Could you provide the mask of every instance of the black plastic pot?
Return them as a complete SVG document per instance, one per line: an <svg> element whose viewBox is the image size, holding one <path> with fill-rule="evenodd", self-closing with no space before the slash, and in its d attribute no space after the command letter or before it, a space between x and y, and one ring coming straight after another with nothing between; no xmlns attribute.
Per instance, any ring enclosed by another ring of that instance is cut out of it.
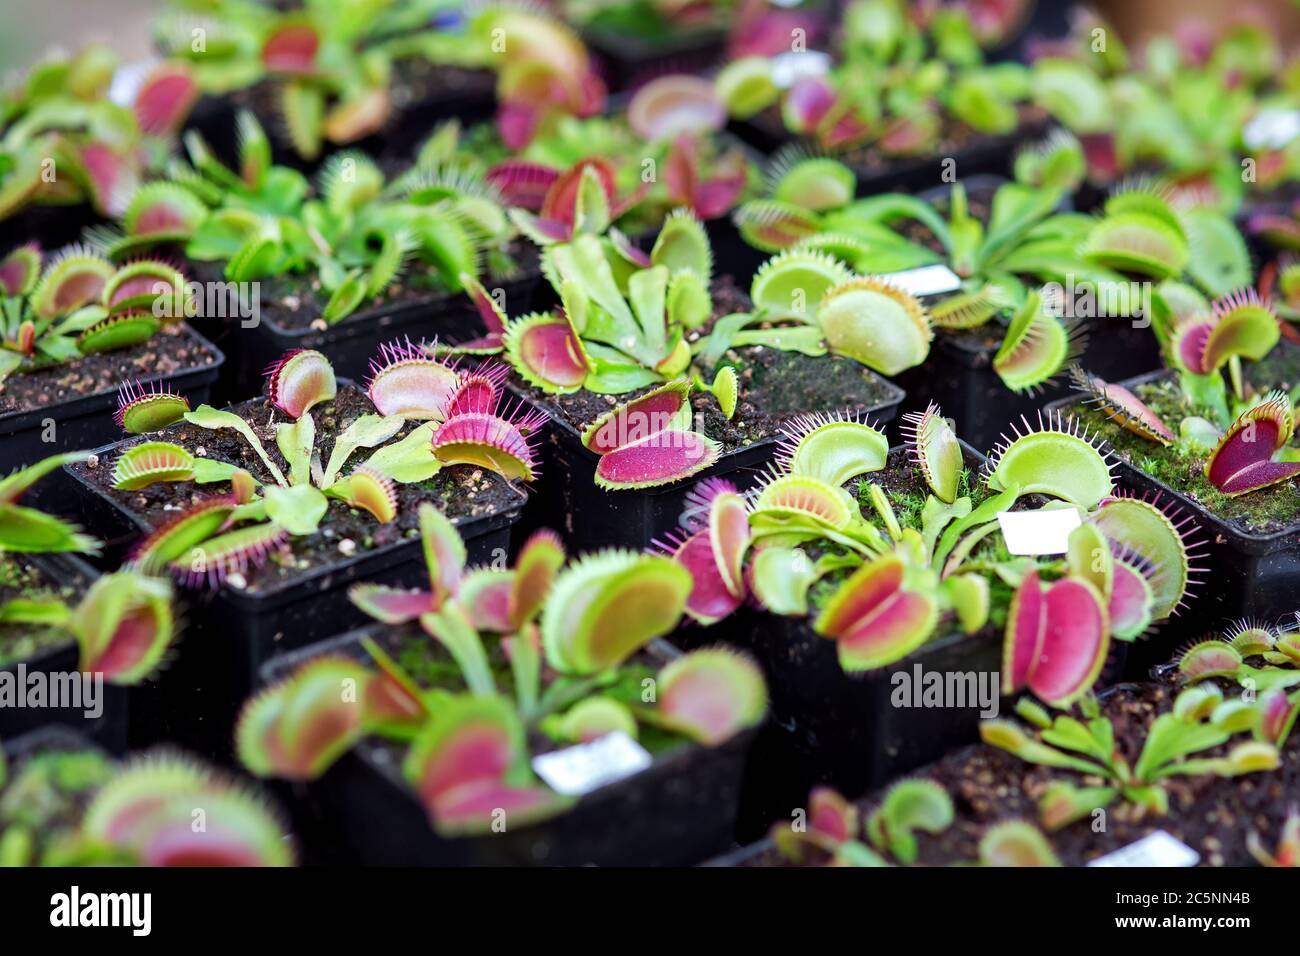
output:
<svg viewBox="0 0 1300 956"><path fill-rule="evenodd" d="M47 253L80 240L85 229L103 223L104 219L89 203L72 204L30 204L10 217L0 220L0 257L11 249L29 242L35 242Z"/></svg>
<svg viewBox="0 0 1300 956"><path fill-rule="evenodd" d="M688 743L659 754L650 768L586 794L565 814L520 828L479 836L444 838L433 832L425 811L392 758L392 751L373 741L363 741L315 782L282 787L282 802L293 808L296 828L309 852L332 862L352 861L363 865L444 866L460 865L641 866L681 866L699 862L731 845L745 757L756 731L748 730L715 749ZM364 654L359 643L368 628L269 662L260 673L265 682L281 678L305 660L322 653ZM661 665L680 655L665 641L656 641L645 653Z"/></svg>
<svg viewBox="0 0 1300 956"><path fill-rule="evenodd" d="M742 840L756 839L774 820L787 819L791 807L803 805L810 787L825 783L850 796L860 794L978 738L979 704L968 707L897 707L891 701L897 686L920 670L924 673L1000 674L1002 635L988 630L972 636L954 632L933 639L902 661L885 669L850 676L840 667L835 642L814 633L808 619L779 617L747 606L722 627L727 640L751 652L761 664L769 687L771 715L760 730L748 767L737 832ZM699 631L701 639L717 640L710 631Z"/></svg>
<svg viewBox="0 0 1300 956"><path fill-rule="evenodd" d="M549 415L551 422L540 443L543 479L531 497L524 521L525 528L552 527L559 531L572 551L578 552L613 546L640 549L678 528L687 494L697 481L710 477L725 477L743 491L754 486L775 458L780 436L772 436L723 454L713 466L683 481L653 488L616 491L603 490L594 482L599 457L582 444L581 433L558 413L516 390L518 396ZM867 417L882 428L893 420L905 394L885 379L877 381L892 397L866 410Z"/></svg>
<svg viewBox="0 0 1300 956"><path fill-rule="evenodd" d="M117 406L117 390L113 389L73 399L47 408L0 414L0 461L5 472L22 465L30 464L54 454L91 449L116 439L121 433L113 414ZM182 370L159 381L188 398L193 408L211 400L211 392L225 360L221 352L203 336L186 326L186 334L192 342L202 345L214 353L215 361L209 365ZM60 511L68 489L59 472L44 477L24 495L23 504ZM44 440L48 431L53 440Z"/></svg>
<svg viewBox="0 0 1300 956"><path fill-rule="evenodd" d="M631 89L655 77L670 73L696 73L704 71L722 61L728 36L724 29L703 29L685 32L662 40L647 38L608 28L589 26L581 30L582 37L590 51L597 56L609 91L616 92Z"/></svg>
<svg viewBox="0 0 1300 956"><path fill-rule="evenodd" d="M101 748L78 731L62 725L49 725L18 735L0 738L0 744L9 760L14 763L29 757L48 752L65 751L96 750Z"/></svg>
<svg viewBox="0 0 1300 956"><path fill-rule="evenodd" d="M1030 394L1013 392L1005 386L992 365L1001 342L987 344L981 336L937 330L926 362L895 377L907 393L906 411L920 411L932 400L956 420L958 433L975 447L986 450L992 447L1012 423L1019 423L1022 416L1032 419L1044 402L1063 396L1069 390L1063 376ZM1080 360L1084 366L1109 381L1146 372L1160 362L1159 346L1152 329L1136 327L1132 319L1124 318L1081 319L1086 322L1087 346ZM962 177L968 192L1001 186L1006 180L998 176L979 175ZM918 196L931 203L948 197L950 186L930 188ZM922 298L927 305L942 300L947 294ZM1061 212L1070 210L1068 201L1062 203ZM1003 326L992 323L988 327L1003 331Z"/></svg>
<svg viewBox="0 0 1300 956"><path fill-rule="evenodd" d="M1196 595L1191 614L1171 619L1159 632L1159 641L1144 641L1144 660L1154 664L1167 659L1174 644L1184 637L1197 636L1245 616L1272 624L1290 618L1300 607L1300 523L1269 534L1251 534L1222 519L1197 502L1141 471L1117 455L1116 478L1128 492L1172 502L1191 514L1208 544L1208 555L1195 563L1206 568L1202 588ZM1157 371L1121 382L1127 389L1174 374L1169 371ZM1066 412L1085 395L1075 392L1047 406L1048 410ZM1269 493L1294 494L1295 490L1280 486Z"/></svg>
<svg viewBox="0 0 1300 956"><path fill-rule="evenodd" d="M930 401L937 402L946 414L955 418L958 433L977 448L990 449L1012 424L1019 424L1022 416L1032 420L1044 403L1058 400L1070 390L1063 376L1033 394L1014 392L1007 388L992 366L998 345L988 345L938 331L926 362L894 377L907 394L906 411L923 410ZM1129 319L1103 318L1090 321L1088 346L1080 361L1085 367L1108 381L1120 380L1159 363L1159 348L1152 330L1135 328Z"/></svg>
<svg viewBox="0 0 1300 956"><path fill-rule="evenodd" d="M103 681L98 702L102 711L98 717L87 716L85 707L0 707L0 742L51 725L64 725L74 728L103 748L115 754L124 753L127 745L128 703L130 690ZM58 675L78 674L79 668L79 649L70 639L67 643L49 648L31 658L0 667L0 673L10 673L18 684L36 674L46 675L47 684ZM71 586L80 596L99 574L89 565L74 554L24 555L22 559L40 569L49 580Z"/></svg>
<svg viewBox="0 0 1300 956"><path fill-rule="evenodd" d="M266 368L292 349L315 349L326 355L338 375L360 381L367 377L370 361L378 355L380 344L397 340L464 340L486 331L472 303L464 292L424 295L354 314L323 330L285 327L263 316L247 328L240 318L196 318L193 323L226 351L227 362L217 387L216 403L222 405L244 399L259 386ZM540 278L540 270L535 267L514 279L489 283L489 288L502 288L512 314L529 312Z"/></svg>
<svg viewBox="0 0 1300 956"><path fill-rule="evenodd" d="M923 673L989 675L1000 681L1003 634L991 626L971 636L957 632L942 633L893 666L858 674L846 673L840 665L835 642L814 632L810 618L779 617L749 604L713 628L678 631L672 640L687 648L723 640L751 652L762 667L770 693L770 718L761 728L748 766L738 829L741 840L757 839L775 820L788 820L791 807L804 806L809 789L818 784L830 785L848 796L857 796L977 739L981 709L976 699L965 707L920 707L893 702L902 687L924 687L916 680L917 668ZM1129 647L1115 641L1099 686L1105 686L1123 676ZM973 473L983 468L984 457L963 442L965 465ZM965 693L977 696L979 684L963 683ZM1010 703L999 695L994 705L999 710ZM891 459L903 451L895 447ZM1001 695L1000 682L992 690Z"/></svg>
<svg viewBox="0 0 1300 956"><path fill-rule="evenodd" d="M225 585L215 591L187 591L188 612L178 654L160 683L138 689L133 715L132 746L146 745L160 739L177 740L218 760L227 756L232 722L238 705L252 687L259 667L273 656L340 633L369 620L346 597L352 583L369 582L412 588L428 581L419 538L411 538L319 568L303 578L252 594ZM111 553L118 555L154 527L143 514L124 509L74 472L68 472L80 505L83 525L109 543ZM527 495L521 491L515 507L457 524L472 564L487 564L509 549L511 527L518 521ZM121 443L97 449L96 454L115 458Z"/></svg>

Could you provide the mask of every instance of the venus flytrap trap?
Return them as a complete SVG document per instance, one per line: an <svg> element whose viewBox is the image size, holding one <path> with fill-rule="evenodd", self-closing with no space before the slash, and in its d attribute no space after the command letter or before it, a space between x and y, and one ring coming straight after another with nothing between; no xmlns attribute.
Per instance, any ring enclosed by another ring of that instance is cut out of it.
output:
<svg viewBox="0 0 1300 956"><path fill-rule="evenodd" d="M658 751L684 739L715 747L763 719L767 695L759 671L744 656L718 647L675 658L656 673L638 661L647 644L677 627L691 586L686 573L666 558L613 550L588 555L569 564L556 535L540 531L525 544L513 568L466 568L466 550L453 526L427 505L420 513L429 589L406 591L378 585L356 585L351 600L399 637L415 622L433 644L416 639L417 657L446 654L456 666L427 685L385 650L388 631L372 629L361 643L376 665L373 670L350 657L318 656L247 702L236 733L241 762L256 775L313 780L364 737L379 736L408 747L402 770L440 837L493 833L494 814L504 810L513 828L570 810L575 801L541 784L527 763L540 733L544 751L621 732ZM359 694L350 700L339 698L340 681L354 681ZM641 696L642 678L653 678L656 694L650 701ZM314 715L306 721L288 719L295 713ZM402 661L415 660L403 644Z"/></svg>
<svg viewBox="0 0 1300 956"><path fill-rule="evenodd" d="M1085 696L1080 704L1083 720L1064 714L1052 715L1026 698L1017 704L1017 714L1032 726L1030 730L1012 720L998 719L981 724L981 739L1029 762L1101 779L1103 785L1082 787L1066 781L1054 782L1039 802L1040 820L1049 830L1058 830L1121 798L1142 812L1160 816L1170 812L1165 782L1169 777L1215 775L1226 778L1278 768L1279 752L1272 743L1236 739L1251 730L1259 716L1251 709L1223 699L1223 695L1192 688L1179 694L1171 710L1153 719L1139 754L1125 754L1116 748L1114 727L1093 698ZM1218 756L1203 755L1216 749Z"/></svg>

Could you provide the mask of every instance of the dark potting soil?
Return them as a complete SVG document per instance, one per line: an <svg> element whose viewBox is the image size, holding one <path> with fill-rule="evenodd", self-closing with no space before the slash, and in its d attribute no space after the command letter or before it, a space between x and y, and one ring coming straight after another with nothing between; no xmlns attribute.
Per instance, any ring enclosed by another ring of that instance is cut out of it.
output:
<svg viewBox="0 0 1300 956"><path fill-rule="evenodd" d="M1205 478L1204 467L1209 453L1176 444L1166 448L1132 433L1108 418L1093 405L1081 402L1069 407L1068 412L1106 441L1118 456L1135 468L1167 485L1246 534L1265 535L1296 527L1300 520L1300 478L1238 496L1223 495ZM1134 393L1176 433L1182 418L1195 413L1187 404L1176 380L1166 379L1137 385Z"/></svg>
<svg viewBox="0 0 1300 956"><path fill-rule="evenodd" d="M216 353L193 338L182 324L164 328L147 341L133 347L88 355L71 362L27 372L17 372L0 381L0 414L19 413L54 407L62 403L94 395L114 392L128 380L153 381L185 370L212 365L216 360Z"/></svg>
<svg viewBox="0 0 1300 956"><path fill-rule="evenodd" d="M55 599L70 603L77 599L77 590L69 584L53 580L40 568L28 562L19 554L0 555L0 606L14 599ZM0 623L0 666L28 659L47 649L69 643L70 639L66 632L53 627L11 623Z"/></svg>
<svg viewBox="0 0 1300 956"><path fill-rule="evenodd" d="M938 143L921 155L904 155L888 154L873 142L830 153L834 158L854 168L859 176L868 177L883 175L902 165L925 162L936 156L955 156L964 151L1020 139L1037 134L1049 121L1046 112L1031 104L1019 105L1019 127L1008 134L994 135L982 133L951 115L942 114ZM787 131L779 105L770 107L755 118L754 122L764 134L779 141L792 135Z"/></svg>
<svg viewBox="0 0 1300 956"><path fill-rule="evenodd" d="M1300 788L1300 735L1292 734L1277 770L1224 779L1213 775L1164 778L1163 785L1169 797L1169 813L1161 818L1117 799L1106 809L1105 830L1093 832L1091 815L1054 833L1044 833L1064 865L1080 865L1128 845L1157 830L1164 830L1201 854L1201 866L1254 866L1245 842L1252 831L1260 833L1264 847L1275 848L1287 810ZM938 835L917 832L920 865L938 866L977 860L979 840L990 825L1007 820L1023 820L1037 824L1037 803L1051 782L1065 781L1084 786L1102 786L1102 781L1070 771L1036 766L990 745L978 744L959 750L913 776L939 783L954 801L955 823ZM1169 710L1178 689L1164 683L1122 684L1106 697L1101 708L1114 725L1116 746L1132 766L1142 748L1153 717ZM747 861L746 865L771 866L789 865L774 849ZM862 819L883 799L883 791L861 802ZM1203 755L1220 756L1244 738L1239 737Z"/></svg>
<svg viewBox="0 0 1300 956"><path fill-rule="evenodd" d="M260 317L280 329L288 331L324 330L330 327L321 317L331 294L323 288L317 274L286 274L260 279ZM377 296L365 301L352 314L340 321L364 320L366 313L388 307L428 303L444 295L469 308L469 300L463 292L452 293L445 287L436 269L416 263ZM540 270L537 246L522 239L515 239L509 244L505 256L510 265L491 275L491 282L507 281ZM224 263L196 262L191 267L196 279L202 282L224 282Z"/></svg>
<svg viewBox="0 0 1300 956"><path fill-rule="evenodd" d="M730 421L723 416L713 396L704 392L691 395L698 430L721 443L725 453L775 435L783 424L797 415L843 411L861 412L890 398L889 388L858 362L839 356L813 357L760 346L748 346L729 350L719 364L735 366L740 388L735 414ZM580 431L612 408L652 389L647 388L618 395L605 395L582 390L564 395L550 395L512 374L512 382L519 391ZM710 322L687 335L691 343L708 335L713 322L725 315L749 311L752 303L729 276L714 281L712 289L714 311ZM716 368L699 369L706 380L711 380Z"/></svg>
<svg viewBox="0 0 1300 956"><path fill-rule="evenodd" d="M446 467L425 482L395 485L398 499L398 516L384 525L369 514L332 499L316 534L290 538L284 551L274 553L265 565L246 574L247 592L257 593L303 577L323 567L348 562L363 554L418 537L418 504L429 500L456 524L522 505L523 495L497 474L467 465ZM229 491L225 483L205 487L191 482L161 482L137 491L122 491L112 487L116 455L96 457L71 467L103 495L156 528L203 498ZM272 480L258 456L243 438L231 429L206 429L182 422L130 444L146 440L176 443L197 456L222 460L243 468L265 483ZM375 413L367 395L356 386L341 386L335 400L316 405L311 411L317 430L316 447L327 461L334 437L362 415ZM229 409L249 423L273 462L287 475L288 467L275 442L275 425L293 421L263 397L241 403ZM375 449L358 449L347 461L353 466L365 460ZM420 424L410 421L388 444L398 441ZM350 472L346 462L340 474Z"/></svg>

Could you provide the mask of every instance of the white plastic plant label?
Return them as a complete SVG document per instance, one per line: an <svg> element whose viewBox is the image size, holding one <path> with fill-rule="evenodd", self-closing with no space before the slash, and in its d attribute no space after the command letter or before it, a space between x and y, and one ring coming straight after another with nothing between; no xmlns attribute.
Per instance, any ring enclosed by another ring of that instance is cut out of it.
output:
<svg viewBox="0 0 1300 956"><path fill-rule="evenodd" d="M830 56L822 51L805 50L796 52L786 52L773 57L771 64L771 78L775 86L781 89L787 89L794 85L797 80L806 76L824 76L829 72L832 64Z"/></svg>
<svg viewBox="0 0 1300 956"><path fill-rule="evenodd" d="M1145 837L1088 863L1089 867L1188 867L1196 865L1200 858L1199 853L1164 830L1158 830Z"/></svg>
<svg viewBox="0 0 1300 956"><path fill-rule="evenodd" d="M156 57L128 62L122 65L116 70L109 85L108 98L115 104L124 108L131 108L145 80L160 61Z"/></svg>
<svg viewBox="0 0 1300 956"><path fill-rule="evenodd" d="M580 796L623 778L640 772L652 766L652 758L643 746L622 731L614 731L589 742L533 757L532 768L554 791L565 795Z"/></svg>
<svg viewBox="0 0 1300 956"><path fill-rule="evenodd" d="M1002 534L1010 554L1018 556L1033 556L1063 554L1067 551L1069 534L1081 525L1083 519L1076 508L1060 508L1034 511L1016 512L1007 511L999 512L997 516Z"/></svg>
<svg viewBox="0 0 1300 956"><path fill-rule="evenodd" d="M1300 110L1281 108L1268 108L1261 111L1245 124L1242 130L1242 139L1248 149L1282 149L1300 135Z"/></svg>
<svg viewBox="0 0 1300 956"><path fill-rule="evenodd" d="M961 278L945 264L935 264L887 274L879 277L917 298L921 297L955 291L961 287Z"/></svg>

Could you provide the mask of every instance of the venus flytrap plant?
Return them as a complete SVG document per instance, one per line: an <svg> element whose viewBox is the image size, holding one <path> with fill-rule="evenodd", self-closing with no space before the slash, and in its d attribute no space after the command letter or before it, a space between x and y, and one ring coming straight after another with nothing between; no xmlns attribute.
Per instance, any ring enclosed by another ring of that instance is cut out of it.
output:
<svg viewBox="0 0 1300 956"><path fill-rule="evenodd" d="M83 533L74 524L34 508L24 506L19 503L23 495L40 479L70 463L83 460L88 456L84 453L71 453L47 457L32 465L16 470L0 480L0 560L6 553L66 553L99 554L100 541Z"/></svg>
<svg viewBox="0 0 1300 956"><path fill-rule="evenodd" d="M365 735L377 735L409 744L403 770L441 836L490 833L494 808L507 808L514 823L534 822L567 810L573 803L536 782L528 768L529 735L540 734L559 744L587 741L617 730L638 737L641 727L715 747L763 718L767 695L760 672L747 658L722 648L701 650L676 659L657 672L653 705L641 700L639 676L646 670L629 659L680 622L690 585L686 573L666 558L619 551L599 552L566 565L563 547L551 532L539 532L524 546L513 569L467 568L465 548L451 523L429 506L420 512L429 589L406 591L375 585L356 585L349 594L357 605L387 626L416 622L455 662L459 683L425 688L371 638L362 642L377 667L374 671L349 658L326 656L310 660L289 677L248 701L238 724L237 744L241 762L256 775L313 780ZM352 701L340 699L340 681L353 681L359 693ZM619 688L636 677L637 693ZM507 683L513 687L513 700L499 691Z"/></svg>
<svg viewBox="0 0 1300 956"><path fill-rule="evenodd" d="M430 356L434 350L407 345L383 346L367 391L375 412L361 415L336 434L327 458L318 446L312 408L337 397L337 381L326 357L312 350L291 351L267 371L269 402L292 420L275 425L275 442L285 467L272 458L251 424L238 414L205 406L179 414L182 421L202 429L231 429L241 436L266 471L260 479L235 464L196 455L172 442L148 441L126 448L114 466L116 488L132 490L162 481L230 484L230 494L211 496L155 530L137 547L132 560L150 571L169 569L194 583L218 584L232 574L258 566L290 536L314 535L334 499L388 524L398 516L397 485L428 480L446 465L469 464L498 473L510 481L534 479L537 463L529 440L541 423L539 414L521 414L502 399L500 373L488 369L471 375ZM144 396L125 403L118 417L130 427L140 419L151 425L158 396ZM343 473L354 453L374 448L363 462ZM182 410L164 397L168 416ZM194 553L202 557L195 568L185 562Z"/></svg>
<svg viewBox="0 0 1300 956"><path fill-rule="evenodd" d="M1113 725L1092 697L1084 697L1080 704L1083 720L1062 713L1053 717L1037 705L1023 698L1017 705L1017 714L1031 725L1031 730L1012 720L997 719L981 723L981 739L1032 763L1101 778L1105 784L1081 788L1065 780L1052 783L1038 804L1042 824L1050 830L1059 829L1120 798L1147 812L1162 816L1168 812L1168 795L1163 783L1169 776L1214 774L1225 778L1277 768L1280 755L1274 745L1260 741L1235 742L1221 757L1196 756L1232 742L1237 736L1251 729L1256 715L1224 700L1221 693L1199 693L1193 688L1178 695L1171 710L1153 719L1140 754L1128 756L1117 749Z"/></svg>
<svg viewBox="0 0 1300 956"><path fill-rule="evenodd" d="M1025 167L1025 175L1037 174L1042 185L1005 184L995 194L987 224L970 213L963 185L954 185L946 218L924 200L896 193L853 201L853 181L847 170L829 159L786 157L778 166L771 199L746 202L734 218L748 242L768 251L786 250L770 263L776 308L790 309L786 288L810 288L804 296L814 302L828 279L847 278L845 270L876 276L870 282L888 282L888 273L945 263L963 280L961 290L926 307L926 342L930 328L956 330L982 327L998 316L1011 316L993 366L1008 387L1017 391L1035 391L1056 375L1083 348L1079 326L1054 314L1022 280L1063 281L1068 275L1098 286L1119 280L1118 272L1086 263L1075 248L1091 226L1087 217L1056 213L1061 198L1075 182L1077 144L1057 142ZM898 227L907 220L923 224L939 251L906 238ZM806 208L786 198L808 193L818 198ZM913 365L925 359L926 348L909 352Z"/></svg>
<svg viewBox="0 0 1300 956"><path fill-rule="evenodd" d="M1300 810L1293 804L1288 811L1275 851L1270 851L1266 849L1258 832L1252 831L1247 838L1247 849L1260 865L1270 867L1293 867L1300 866Z"/></svg>
<svg viewBox="0 0 1300 956"><path fill-rule="evenodd" d="M73 363L85 356L139 345L157 334L164 326L180 321L188 310L185 277L167 261L146 259L119 266L82 247L70 247L44 264L39 249L28 244L10 252L0 265L0 382L10 374Z"/></svg>

